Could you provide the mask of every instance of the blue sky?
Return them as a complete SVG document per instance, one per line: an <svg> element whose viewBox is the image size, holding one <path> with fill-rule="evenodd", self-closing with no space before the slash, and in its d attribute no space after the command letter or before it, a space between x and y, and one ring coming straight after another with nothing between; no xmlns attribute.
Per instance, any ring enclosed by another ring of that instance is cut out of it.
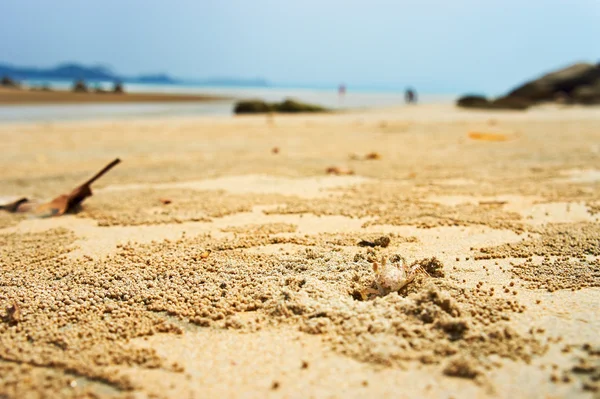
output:
<svg viewBox="0 0 600 399"><path fill-rule="evenodd" d="M476 91L495 93L503 91L542 72L580 60L600 62L600 0L300 0L3 0L0 9L0 62L31 66L50 66L67 61L106 65L123 74L166 72L184 78L229 77L251 78L262 77L276 83L334 85L342 81L352 86L402 87L412 85L425 92L453 92Z"/></svg>

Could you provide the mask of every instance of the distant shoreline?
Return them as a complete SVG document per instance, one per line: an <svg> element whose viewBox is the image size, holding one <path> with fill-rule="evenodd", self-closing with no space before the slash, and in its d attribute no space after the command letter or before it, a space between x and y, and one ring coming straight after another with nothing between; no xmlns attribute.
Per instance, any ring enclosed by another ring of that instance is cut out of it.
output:
<svg viewBox="0 0 600 399"><path fill-rule="evenodd" d="M48 91L12 88L0 88L0 105L26 105L65 104L130 103L145 103L186 102L207 102L229 100L232 98L222 96L190 94L152 93L117 93L105 92L101 93L93 92L75 92L64 90L56 90Z"/></svg>

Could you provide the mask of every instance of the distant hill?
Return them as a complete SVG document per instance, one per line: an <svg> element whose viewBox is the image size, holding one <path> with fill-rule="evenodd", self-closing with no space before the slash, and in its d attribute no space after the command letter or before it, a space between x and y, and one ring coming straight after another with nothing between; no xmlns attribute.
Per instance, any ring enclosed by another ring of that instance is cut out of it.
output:
<svg viewBox="0 0 600 399"><path fill-rule="evenodd" d="M8 76L14 79L20 80L25 79L66 79L73 80L77 79L96 80L120 80L120 77L107 68L99 66L93 67L88 67L73 63L63 64L53 68L37 68L19 67L0 64L0 76Z"/></svg>
<svg viewBox="0 0 600 399"><path fill-rule="evenodd" d="M187 83L210 86L226 86L265 87L269 86L268 82L263 79L249 79L219 78L202 80L198 81L176 79L166 74L155 74L136 76L125 76L117 74L109 68L101 66L86 66L75 63L65 63L53 68L20 67L4 64L0 64L0 77L7 76L16 80L76 80L81 79L91 81L120 81L134 83L177 84L183 84Z"/></svg>

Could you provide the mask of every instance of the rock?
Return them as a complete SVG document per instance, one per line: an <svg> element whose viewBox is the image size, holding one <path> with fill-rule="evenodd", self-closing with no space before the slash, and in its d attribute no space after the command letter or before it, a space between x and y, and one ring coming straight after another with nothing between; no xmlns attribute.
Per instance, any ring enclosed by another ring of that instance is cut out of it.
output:
<svg viewBox="0 0 600 399"><path fill-rule="evenodd" d="M571 94L573 101L580 104L592 105L593 104L600 104L600 79L593 85L585 85L577 87Z"/></svg>
<svg viewBox="0 0 600 399"><path fill-rule="evenodd" d="M115 93L120 94L125 93L124 87L122 83L118 81L114 83L113 89L113 93Z"/></svg>
<svg viewBox="0 0 600 399"><path fill-rule="evenodd" d="M280 103L270 103L260 100L245 100L237 102L234 108L234 114L268 113L271 112L288 113L301 113L324 112L328 112L329 110L318 105L308 104L300 102L291 99L287 99Z"/></svg>
<svg viewBox="0 0 600 399"><path fill-rule="evenodd" d="M558 93L562 93L570 96L578 87L592 84L596 81L600 79L600 65L596 65L587 63L578 63L568 67L546 74L539 78L526 83L511 91L507 97L517 97L537 102L544 101L553 101Z"/></svg>
<svg viewBox="0 0 600 399"><path fill-rule="evenodd" d="M573 102L571 96L566 93L561 91L554 94L554 102L558 104L572 104Z"/></svg>
<svg viewBox="0 0 600 399"><path fill-rule="evenodd" d="M0 86L13 88L17 88L21 86L20 85L18 82L11 78L7 76L5 76L1 79L0 84Z"/></svg>
<svg viewBox="0 0 600 399"><path fill-rule="evenodd" d="M461 97L457 102L457 106L467 108L490 109L524 110L533 104L528 100L516 97L501 97L491 101L482 96L476 95L469 95Z"/></svg>
<svg viewBox="0 0 600 399"><path fill-rule="evenodd" d="M86 84L83 80L78 80L74 83L73 90L75 92L88 92L89 90Z"/></svg>
<svg viewBox="0 0 600 399"><path fill-rule="evenodd" d="M457 104L459 107L470 108L489 108L490 102L486 97L479 95L466 95L458 99Z"/></svg>
<svg viewBox="0 0 600 399"><path fill-rule="evenodd" d="M474 95L468 95L460 98L457 103L458 106L467 108L524 110L538 103L545 102L555 102L561 104L600 104L600 64L578 63L547 74L521 85L504 96L493 100L489 100L482 96Z"/></svg>
<svg viewBox="0 0 600 399"><path fill-rule="evenodd" d="M286 99L282 103L276 104L278 103L272 104L276 112L287 113L299 113L326 112L327 109L317 105L303 103L290 99Z"/></svg>
<svg viewBox="0 0 600 399"><path fill-rule="evenodd" d="M234 114L245 114L262 113L266 113L274 111L269 104L261 100L244 100L236 103L234 109Z"/></svg>
<svg viewBox="0 0 600 399"><path fill-rule="evenodd" d="M518 97L514 97L504 96L506 97L501 97L491 102L490 107L494 109L522 110L529 108L534 103L527 99L522 98Z"/></svg>

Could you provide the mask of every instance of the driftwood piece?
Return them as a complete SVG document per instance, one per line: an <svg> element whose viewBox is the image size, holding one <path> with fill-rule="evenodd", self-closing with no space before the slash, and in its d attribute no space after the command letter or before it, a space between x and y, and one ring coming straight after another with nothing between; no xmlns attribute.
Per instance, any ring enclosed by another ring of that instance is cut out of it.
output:
<svg viewBox="0 0 600 399"><path fill-rule="evenodd" d="M92 195L91 185L121 161L117 158L106 166L91 178L67 194L62 194L49 202L41 205L35 209L34 213L40 217L45 217L60 216L76 208L81 204L83 200Z"/></svg>
<svg viewBox="0 0 600 399"><path fill-rule="evenodd" d="M12 202L2 205L0 205L0 210L3 210L11 213L15 213L20 212L23 207L23 205L29 203L30 201L26 198L24 197Z"/></svg>

